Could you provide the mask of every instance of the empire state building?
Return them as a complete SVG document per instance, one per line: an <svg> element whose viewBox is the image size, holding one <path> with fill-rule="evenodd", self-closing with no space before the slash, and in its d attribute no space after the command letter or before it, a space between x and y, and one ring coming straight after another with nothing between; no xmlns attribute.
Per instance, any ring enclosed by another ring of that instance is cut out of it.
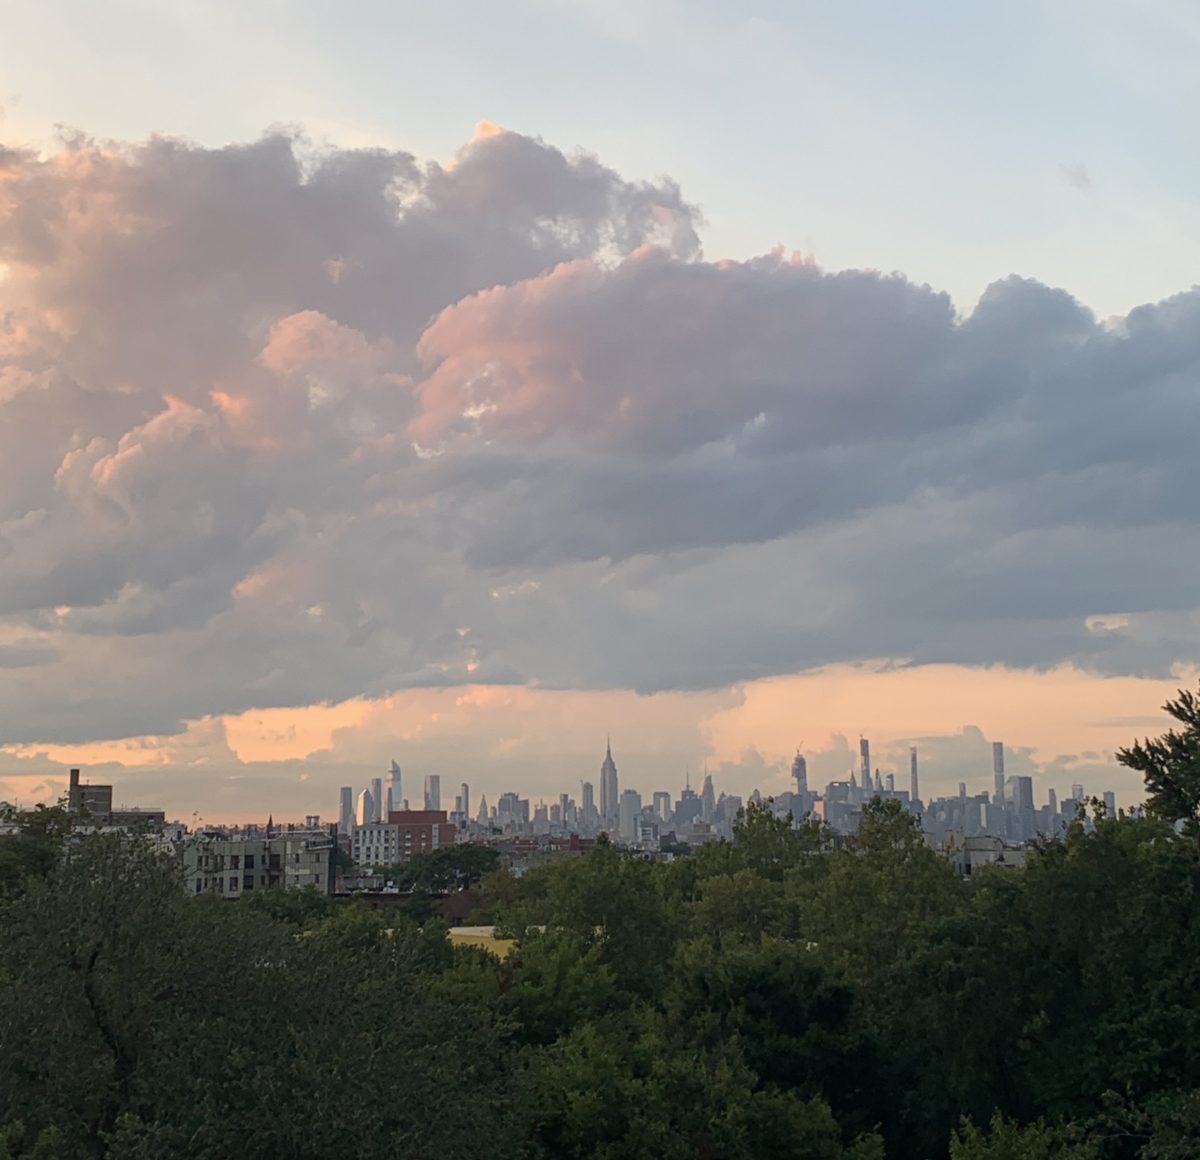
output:
<svg viewBox="0 0 1200 1160"><path fill-rule="evenodd" d="M618 803L619 799L617 767L611 752L610 740L606 749L606 755L600 770L600 814L602 822L608 828L616 827L618 819Z"/></svg>

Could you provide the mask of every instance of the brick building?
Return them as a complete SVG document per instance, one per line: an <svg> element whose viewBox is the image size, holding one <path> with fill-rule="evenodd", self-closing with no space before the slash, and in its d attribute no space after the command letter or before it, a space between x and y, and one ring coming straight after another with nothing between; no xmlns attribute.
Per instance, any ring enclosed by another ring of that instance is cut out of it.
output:
<svg viewBox="0 0 1200 1160"><path fill-rule="evenodd" d="M351 855L355 864L360 866L395 865L406 863L416 854L427 853L456 844L457 827L449 821L445 810L392 810L387 813L387 821L355 826L351 836Z"/></svg>
<svg viewBox="0 0 1200 1160"><path fill-rule="evenodd" d="M93 825L126 828L161 828L165 823L165 812L160 810L133 808L113 809L113 786L106 784L97 784L81 782L81 770L74 768L69 771L68 808L73 814L80 815Z"/></svg>

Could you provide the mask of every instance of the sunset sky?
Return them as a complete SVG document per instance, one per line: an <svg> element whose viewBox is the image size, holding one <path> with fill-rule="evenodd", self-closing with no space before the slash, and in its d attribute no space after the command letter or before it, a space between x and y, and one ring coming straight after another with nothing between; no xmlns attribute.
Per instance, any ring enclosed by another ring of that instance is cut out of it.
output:
<svg viewBox="0 0 1200 1160"><path fill-rule="evenodd" d="M116 799L210 820L333 813L339 784L363 785L396 758L412 792L428 771L484 794L558 795L595 776L610 732L624 785L673 789L708 765L722 790L778 792L798 744L819 781L845 774L863 732L888 769L919 744L929 793L990 781L990 741L1006 741L1013 771L1034 773L1037 800L1076 781L1138 801L1138 781L1112 764L1113 748L1163 726L1162 701L1198 677L1200 548L1196 474L1200 395L1200 10L1181 0L1018 0L1004 5L593 0L446 4L13 0L0 47L0 800L53 800L71 764L117 786Z"/></svg>

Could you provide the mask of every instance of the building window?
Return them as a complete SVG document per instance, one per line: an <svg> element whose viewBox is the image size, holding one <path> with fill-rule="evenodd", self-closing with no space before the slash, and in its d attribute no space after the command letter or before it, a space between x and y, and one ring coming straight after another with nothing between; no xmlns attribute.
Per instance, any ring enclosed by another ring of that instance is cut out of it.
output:
<svg viewBox="0 0 1200 1160"><path fill-rule="evenodd" d="M253 875L246 875L243 877L242 890L249 890L253 889L254 883Z"/></svg>
<svg viewBox="0 0 1200 1160"><path fill-rule="evenodd" d="M249 870L253 870L255 867L255 856L251 854L245 855L244 869Z"/></svg>
<svg viewBox="0 0 1200 1160"><path fill-rule="evenodd" d="M230 855L230 869L235 870L240 869L240 856L236 855Z"/></svg>

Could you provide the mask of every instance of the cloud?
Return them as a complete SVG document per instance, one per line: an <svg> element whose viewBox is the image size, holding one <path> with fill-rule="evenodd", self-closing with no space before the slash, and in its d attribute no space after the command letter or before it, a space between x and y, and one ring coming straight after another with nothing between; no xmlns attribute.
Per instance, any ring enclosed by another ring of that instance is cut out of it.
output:
<svg viewBox="0 0 1200 1160"><path fill-rule="evenodd" d="M1064 797L1071 782L1083 781L1090 793L1113 787L1122 805L1140 801L1142 793L1139 776L1113 763L1112 751L1140 732L1158 733L1170 723L1166 714L1128 719L1126 706L1160 704L1175 692L1175 681L1099 677L1067 666L1036 674L1012 668L904 667L881 664L842 665L710 691L637 695L627 690L582 691L487 685L407 690L387 697L292 709L253 710L230 717L191 721L181 733L98 743L10 746L0 749L0 800L52 799L64 790L67 768L80 765L94 781L112 781L118 802L162 807L186 820L197 810L205 819L291 817L333 810L340 784L360 786L398 759L411 789L429 772L438 772L447 788L466 780L476 799L514 789L533 799L553 800L595 776L610 733L623 787L677 794L689 769L695 787L706 764L720 793L776 795L791 788L790 763L797 746L808 755L810 783L818 788L858 767L858 735L868 733L875 765L907 788L909 745L919 747L922 794L955 794L961 780L974 792L992 786L992 739L1006 739L1009 772L1034 774L1037 800L1052 786ZM1195 671L1178 678L1192 684Z"/></svg>
<svg viewBox="0 0 1200 1160"><path fill-rule="evenodd" d="M1092 180L1090 172L1086 164L1080 160L1063 166L1062 173L1068 184L1081 191L1086 191L1091 188Z"/></svg>
<svg viewBox="0 0 1200 1160"><path fill-rule="evenodd" d="M1165 674L1200 648L1193 577L1200 563L1191 480L1200 347L1200 292L1191 291L1103 325L1066 292L1011 276L994 283L968 317L957 316L947 296L896 274L827 271L779 252L739 263L702 260L698 212L669 180L630 181L591 158L487 125L445 166L386 149L323 150L281 132L251 144L211 150L164 138L133 145L72 139L54 156L8 149L0 160L0 679L12 742L71 743L181 732L190 720L444 687L706 690L852 660L1052 667L1068 661L1102 673Z"/></svg>

